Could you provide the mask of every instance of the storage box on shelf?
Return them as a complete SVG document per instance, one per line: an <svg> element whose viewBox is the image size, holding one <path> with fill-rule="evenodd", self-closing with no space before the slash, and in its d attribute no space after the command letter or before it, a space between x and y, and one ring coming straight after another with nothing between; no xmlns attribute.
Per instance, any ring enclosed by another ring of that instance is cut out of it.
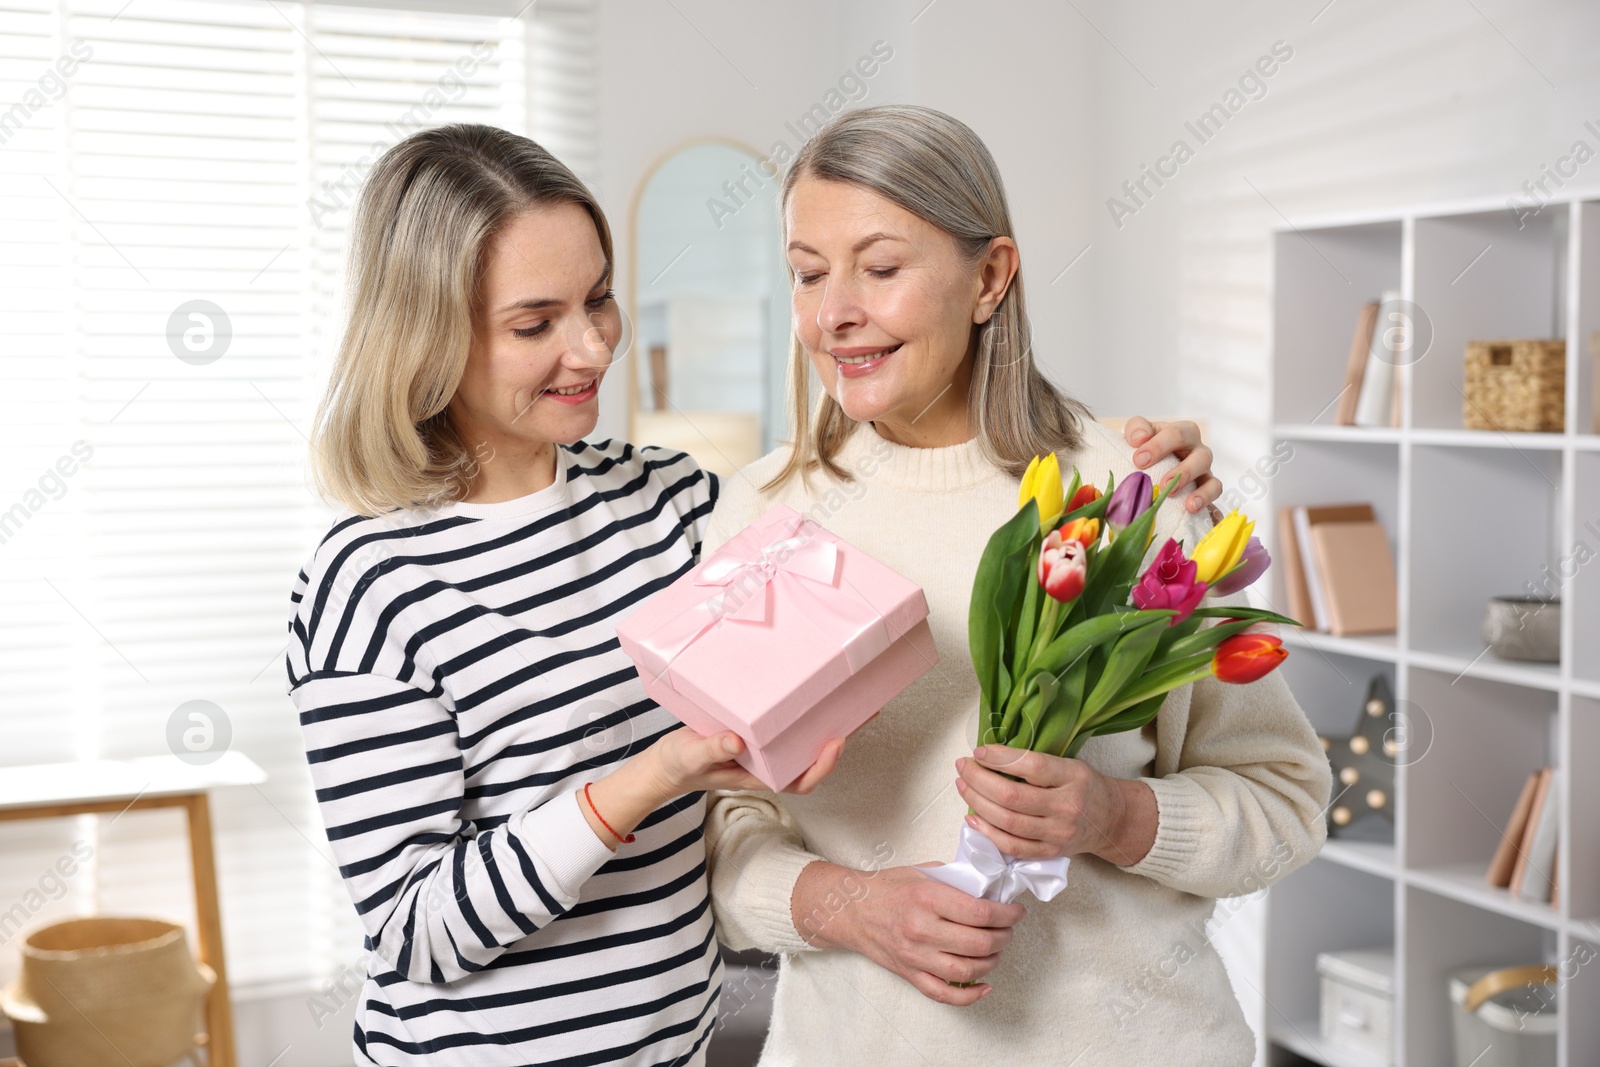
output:
<svg viewBox="0 0 1600 1067"><path fill-rule="evenodd" d="M1565 424L1565 341L1544 339L1471 341L1466 345L1462 419L1466 428L1476 430L1509 430L1523 432L1563 432Z"/></svg>
<svg viewBox="0 0 1600 1067"><path fill-rule="evenodd" d="M1322 991L1316 958L1325 952L1394 945L1395 885L1390 878L1317 861L1275 886L1269 893L1268 939L1273 951L1267 955L1263 989L1268 991L1267 1023L1274 1042L1299 1054L1338 1067L1347 1064L1372 1066L1372 1061L1323 1039L1320 1018ZM1339 910L1326 907L1329 898L1346 902Z"/></svg>
<svg viewBox="0 0 1600 1067"><path fill-rule="evenodd" d="M1410 736L1396 773L1394 841L1360 835L1332 838L1321 855L1268 893L1264 989L1270 991L1268 1063L1349 1064L1351 1056L1321 1043L1315 1002L1316 952L1395 944L1395 1063L1405 1067L1453 1062L1449 973L1467 966L1581 961L1558 986L1560 1067L1600 1064L1600 773L1600 636L1600 448L1592 335L1600 330L1600 193L1553 202L1521 224L1497 202L1285 228L1274 237L1272 353L1276 471L1260 514L1301 505L1370 501L1389 536L1399 585L1399 625L1395 634L1337 637L1308 630L1290 633L1286 677L1319 732L1343 734L1371 675L1386 671ZM1462 426L1468 341L1547 337L1565 341L1564 413L1560 432L1471 431ZM1404 295L1397 308L1416 344L1398 365L1399 426L1366 428L1333 425L1354 327L1363 303L1392 288ZM1485 871L1528 773L1548 764L1560 768L1552 798L1560 817L1555 903L1534 901L1486 883ZM1479 625L1489 598L1517 594L1560 597L1563 656L1558 664L1503 660L1485 651ZM1273 604L1284 603L1281 569L1274 568Z"/></svg>
<svg viewBox="0 0 1600 1067"><path fill-rule="evenodd" d="M1394 999L1393 946L1386 945L1378 948L1318 953L1317 965L1321 980L1321 1038L1326 1045L1348 1051L1385 1065L1392 1063Z"/></svg>

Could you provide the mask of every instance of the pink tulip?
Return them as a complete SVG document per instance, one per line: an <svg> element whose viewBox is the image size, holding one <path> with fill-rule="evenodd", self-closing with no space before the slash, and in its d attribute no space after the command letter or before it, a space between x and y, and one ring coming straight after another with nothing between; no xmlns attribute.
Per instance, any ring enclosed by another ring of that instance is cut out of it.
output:
<svg viewBox="0 0 1600 1067"><path fill-rule="evenodd" d="M1177 541L1169 538L1132 592L1131 600L1138 609L1171 609L1178 613L1171 619L1171 625L1176 625L1189 617L1206 593L1207 585L1197 579L1197 568L1195 563L1185 557Z"/></svg>
<svg viewBox="0 0 1600 1067"><path fill-rule="evenodd" d="M1086 580L1086 548L1081 541L1062 538L1060 530L1052 530L1043 543L1038 571L1039 581L1049 596L1062 603L1070 602L1082 593Z"/></svg>

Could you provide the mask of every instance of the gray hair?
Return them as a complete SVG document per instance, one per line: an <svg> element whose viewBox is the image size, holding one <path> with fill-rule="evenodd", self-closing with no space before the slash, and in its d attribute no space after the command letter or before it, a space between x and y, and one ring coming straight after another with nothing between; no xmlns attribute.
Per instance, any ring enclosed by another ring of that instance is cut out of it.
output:
<svg viewBox="0 0 1600 1067"><path fill-rule="evenodd" d="M993 237L1014 235L1004 188L996 164L983 142L967 125L940 111L912 105L884 105L844 113L831 121L800 150L785 177L781 200L786 206L796 184L803 176L864 186L951 235L963 256L974 265L988 250ZM976 345L967 409L986 459L1018 478L1033 457L1053 451L1072 452L1082 446L1081 422L1092 418L1087 407L1060 390L1041 373L1034 360L1020 268L989 321L974 325ZM763 489L769 489L820 467L846 482L853 478L834 458L857 424L831 396L823 396L813 416L808 393L810 364L797 337L791 341L790 396L794 440L787 464Z"/></svg>

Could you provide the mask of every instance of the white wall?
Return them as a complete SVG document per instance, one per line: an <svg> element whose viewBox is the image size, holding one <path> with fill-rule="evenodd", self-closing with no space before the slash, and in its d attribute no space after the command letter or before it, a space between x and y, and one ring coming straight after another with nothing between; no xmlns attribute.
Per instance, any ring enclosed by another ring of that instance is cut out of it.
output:
<svg viewBox="0 0 1600 1067"><path fill-rule="evenodd" d="M1211 420L1223 476L1236 478L1266 446L1269 228L1315 216L1478 197L1505 199L1583 138L1600 150L1600 138L1582 129L1585 119L1600 122L1600 4L1542 0L1423 0L1402 4L1365 0L1281 2L1204 0L1193 3L1098 3L1082 6L1127 58L1156 83L1153 89L1103 42L1096 62L1105 92L1097 105L1095 251L1105 251L1096 300L1095 347L1119 365L1106 399L1124 409L1140 400L1138 362L1156 357L1176 389L1167 404ZM1219 99L1249 65L1280 40L1293 50L1260 99L1250 102L1119 230L1112 222L1104 200L1185 132L1182 124ZM1577 175L1585 185L1600 181L1600 159ZM1434 352L1428 358L1459 359L1460 353Z"/></svg>
<svg viewBox="0 0 1600 1067"><path fill-rule="evenodd" d="M1036 349L1063 382L1092 400L1100 392L1103 368L1069 358L1090 344L1093 250L1064 275L1060 271L1086 246L1094 215L1091 157L1086 149L1090 130L1090 43L1073 30L1078 17L1061 4L1029 4L1026 33L1013 14L997 22L987 5L961 0L889 0L757 6L726 0L682 0L673 4L601 4L601 146L599 189L619 237L619 260L625 259L629 210L644 171L664 152L693 137L718 136L743 140L766 154L777 139L799 146L788 124L819 102L878 40L895 51L866 84L866 94L855 106L910 101L941 108L971 124L985 138L1005 174L1029 275ZM600 434L620 433L625 421L622 375L610 375L604 390ZM1024 74L1030 83L1028 99L1018 98L1011 83ZM630 279L626 262L619 276L624 294Z"/></svg>
<svg viewBox="0 0 1600 1067"><path fill-rule="evenodd" d="M735 139L766 153L777 138L795 139L783 125L815 104L840 72L829 70L835 65L837 24L834 4L764 5L759 8L729 0L674 0L673 4L606 1L599 5L601 146L597 190L617 235L618 291L625 304L633 287L628 247L631 210L642 178L654 162L684 141L711 136ZM614 372L604 381L598 436L624 434L626 423L626 378ZM868 83L867 101L878 102L878 78ZM856 54L870 49L866 40Z"/></svg>

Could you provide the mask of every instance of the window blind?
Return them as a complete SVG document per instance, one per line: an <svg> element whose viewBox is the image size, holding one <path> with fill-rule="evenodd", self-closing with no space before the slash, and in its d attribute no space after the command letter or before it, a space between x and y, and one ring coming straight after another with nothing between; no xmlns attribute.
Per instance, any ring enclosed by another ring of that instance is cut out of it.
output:
<svg viewBox="0 0 1600 1067"><path fill-rule="evenodd" d="M309 492L306 434L340 330L348 216L367 169L383 150L417 129L452 121L486 122L535 136L583 171L593 172L592 12L579 0L471 12L244 0L0 0L0 379L8 402L0 442L0 764L163 753L179 706L201 700L230 742L269 772L265 786L217 793L214 813L231 979L244 989L334 974L360 956L360 931L327 851L282 677L288 585L332 516ZM187 856L178 815L137 813L123 818L0 826L0 980L14 972L18 928L75 912L154 914L190 922ZM94 850L77 876L39 882L76 841Z"/></svg>

